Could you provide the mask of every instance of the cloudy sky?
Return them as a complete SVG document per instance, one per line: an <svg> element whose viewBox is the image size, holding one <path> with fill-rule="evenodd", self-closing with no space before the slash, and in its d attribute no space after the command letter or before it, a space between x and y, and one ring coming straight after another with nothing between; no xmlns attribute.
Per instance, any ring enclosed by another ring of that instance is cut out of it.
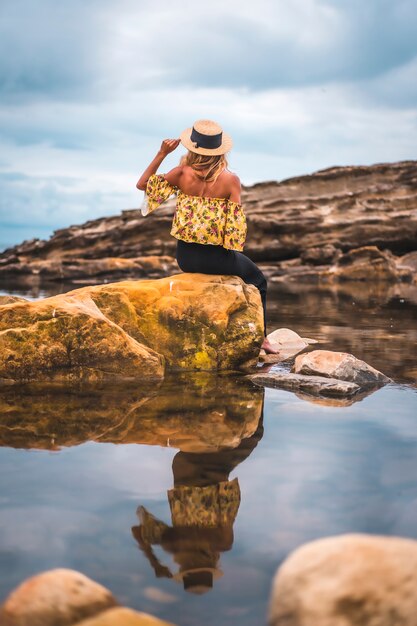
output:
<svg viewBox="0 0 417 626"><path fill-rule="evenodd" d="M140 205L143 195L134 185L164 138L176 137L196 119L216 119L235 140L230 157L230 169L238 173L243 184L272 179L278 180L335 165L364 164L416 158L417 138L417 0L219 0L204 3L187 0L117 0L2 0L0 7L0 249L31 237L49 237L53 230ZM161 173L174 167L185 150L181 146L160 166Z"/></svg>

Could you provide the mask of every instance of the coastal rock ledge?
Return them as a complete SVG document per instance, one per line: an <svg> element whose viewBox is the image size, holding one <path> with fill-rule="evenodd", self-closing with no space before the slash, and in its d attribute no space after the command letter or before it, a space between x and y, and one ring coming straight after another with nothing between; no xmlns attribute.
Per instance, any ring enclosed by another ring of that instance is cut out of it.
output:
<svg viewBox="0 0 417 626"><path fill-rule="evenodd" d="M235 276L182 273L155 280L133 280L85 287L38 301L9 303L0 307L0 384L12 384L16 382L50 382L137 380L144 382L163 379L165 369L205 370L209 371L246 369L256 365L263 337L263 318L261 298L258 289Z"/></svg>

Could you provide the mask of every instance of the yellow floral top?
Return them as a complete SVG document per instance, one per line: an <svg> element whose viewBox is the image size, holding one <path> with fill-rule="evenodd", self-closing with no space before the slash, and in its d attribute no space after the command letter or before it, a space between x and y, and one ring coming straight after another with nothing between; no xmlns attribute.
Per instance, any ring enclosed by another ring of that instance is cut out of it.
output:
<svg viewBox="0 0 417 626"><path fill-rule="evenodd" d="M231 200L219 198L211 198L188 195L183 192L176 186L170 184L162 174L152 174L148 180L143 204L141 208L142 215L147 215L155 209L172 195L177 194L176 207L170 234L176 238L189 242L220 245L227 249L242 251L245 242L247 231L246 217L242 205Z"/></svg>

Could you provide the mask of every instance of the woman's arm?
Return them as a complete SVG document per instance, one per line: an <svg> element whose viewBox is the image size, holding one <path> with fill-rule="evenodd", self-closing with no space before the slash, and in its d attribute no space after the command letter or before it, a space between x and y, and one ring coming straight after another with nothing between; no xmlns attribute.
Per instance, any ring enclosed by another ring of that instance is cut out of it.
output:
<svg viewBox="0 0 417 626"><path fill-rule="evenodd" d="M149 165L145 170L140 178L136 184L137 189L146 190L147 181L152 174L156 173L158 169L162 162L168 154L177 148L180 142L180 139L167 139L162 142L159 150L154 158Z"/></svg>

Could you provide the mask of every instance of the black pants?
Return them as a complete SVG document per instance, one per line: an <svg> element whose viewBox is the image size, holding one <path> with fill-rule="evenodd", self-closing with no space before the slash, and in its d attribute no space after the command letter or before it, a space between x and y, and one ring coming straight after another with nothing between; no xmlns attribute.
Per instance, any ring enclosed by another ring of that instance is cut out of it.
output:
<svg viewBox="0 0 417 626"><path fill-rule="evenodd" d="M198 273L213 274L236 275L243 279L245 283L254 285L259 289L262 301L264 321L264 336L266 336L266 307L267 281L264 275L254 262L241 252L233 250L229 250L220 245L204 244L189 242L177 239L176 259L181 270L185 272Z"/></svg>

